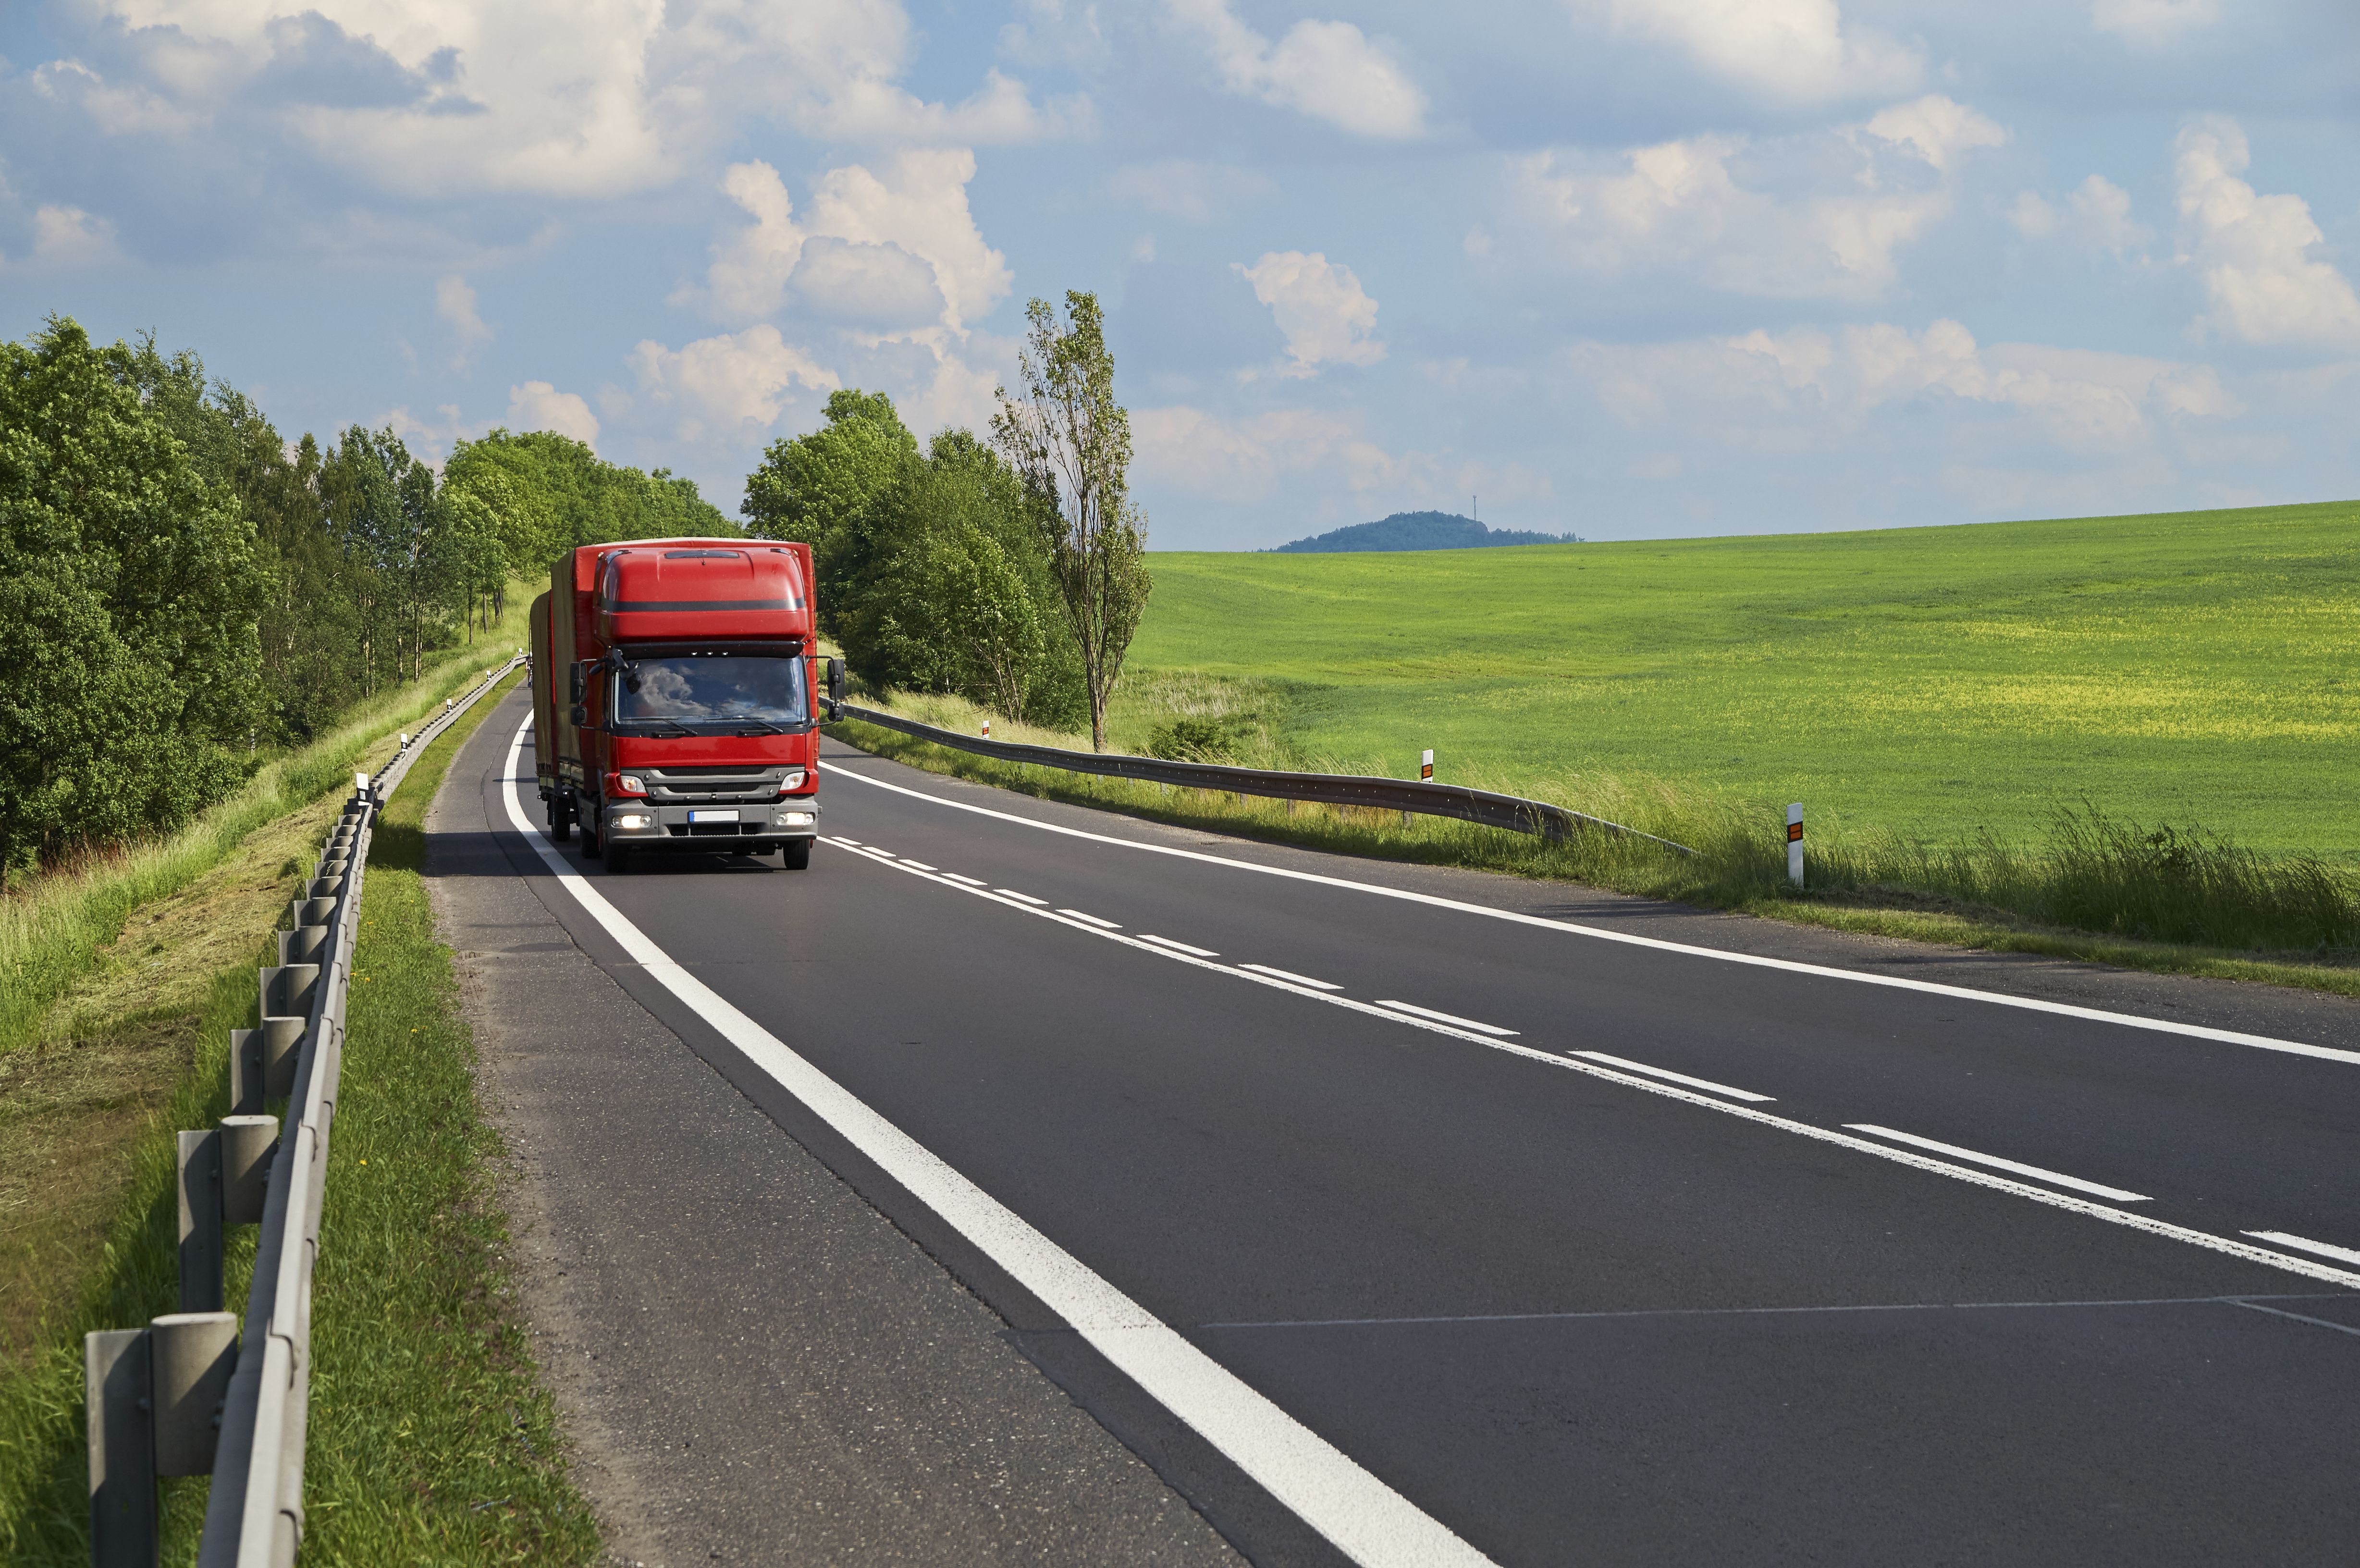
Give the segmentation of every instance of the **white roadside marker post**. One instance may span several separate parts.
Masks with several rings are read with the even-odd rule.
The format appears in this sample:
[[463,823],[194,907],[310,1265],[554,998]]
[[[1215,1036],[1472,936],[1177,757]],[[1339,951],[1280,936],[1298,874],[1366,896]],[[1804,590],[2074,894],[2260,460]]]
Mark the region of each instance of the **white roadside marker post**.
[[1421,765],[1421,780],[1430,781],[1434,779],[1435,764],[1435,752],[1430,748],[1423,751]]
[[1786,812],[1786,839],[1787,874],[1790,884],[1799,890],[1805,884],[1804,854],[1803,804],[1790,803]]
[[990,735],[990,720],[987,717],[982,721],[981,738],[989,740]]

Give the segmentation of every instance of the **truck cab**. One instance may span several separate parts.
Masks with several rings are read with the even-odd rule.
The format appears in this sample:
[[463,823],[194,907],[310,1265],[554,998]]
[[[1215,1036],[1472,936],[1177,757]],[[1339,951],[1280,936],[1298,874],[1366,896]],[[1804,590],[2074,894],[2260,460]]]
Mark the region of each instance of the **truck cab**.
[[694,853],[781,854],[788,868],[806,866],[817,830],[817,669],[810,550],[803,544],[742,538],[628,541],[577,548],[553,564],[551,593],[533,605],[536,769],[552,836],[563,838],[578,823],[587,850],[618,870],[643,857]]

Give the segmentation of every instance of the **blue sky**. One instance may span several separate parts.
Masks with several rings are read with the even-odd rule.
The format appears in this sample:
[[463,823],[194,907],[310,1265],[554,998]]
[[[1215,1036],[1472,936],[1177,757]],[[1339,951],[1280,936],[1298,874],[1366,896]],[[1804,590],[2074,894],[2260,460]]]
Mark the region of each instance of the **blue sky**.
[[287,433],[388,420],[425,454],[497,424],[578,434],[613,460],[690,474],[727,509],[767,442],[811,428],[832,387],[889,390],[918,430],[985,422],[1031,297],[1089,288],[1103,298],[1138,448],[1132,476],[1157,548],[1252,549],[1402,509],[1480,506],[1487,523],[1615,539],[2152,510],[2360,496],[2360,9],[2346,0],[1990,0],[1975,6],[1826,0],[1573,0],[1484,9],[1306,0],[1019,0],[1001,5],[748,0],[66,0],[0,7],[0,294],[12,335],[63,311],[108,337],[151,327],[257,397]]

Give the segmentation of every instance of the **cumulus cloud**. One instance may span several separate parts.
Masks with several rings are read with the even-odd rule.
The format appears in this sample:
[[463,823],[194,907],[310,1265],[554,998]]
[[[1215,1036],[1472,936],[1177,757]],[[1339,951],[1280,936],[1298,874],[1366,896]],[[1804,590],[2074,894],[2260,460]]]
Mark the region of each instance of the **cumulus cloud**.
[[975,175],[975,155],[967,148],[932,148],[895,153],[869,164],[830,169],[816,182],[808,214],[801,222],[777,169],[759,161],[730,166],[722,188],[752,221],[717,242],[703,289],[686,288],[673,295],[675,303],[697,303],[721,321],[748,321],[779,314],[793,297],[835,324],[879,336],[912,335],[945,330],[956,335],[1004,299],[1013,281],[1003,255],[985,244],[968,204],[966,187]]
[[85,270],[121,261],[114,223],[79,207],[61,204],[44,204],[35,210],[32,227],[33,245],[28,259],[14,265],[20,269],[41,271]]
[[1803,103],[1885,95],[1909,91],[1923,78],[1926,65],[1921,54],[1872,30],[1844,27],[1836,0],[1611,0],[1611,16],[1616,27],[1626,34],[1651,38],[1677,47],[1709,72],[1773,100]]
[[452,327],[455,341],[452,368],[464,370],[476,350],[492,338],[494,331],[482,321],[477,310],[477,295],[460,275],[448,275],[438,279],[435,288],[436,314]]
[[1364,436],[1356,417],[1310,410],[1274,410],[1236,420],[1189,405],[1133,410],[1131,417],[1136,472],[1150,483],[1165,485],[1189,495],[1232,502],[1256,501],[1269,495],[1283,476],[1317,473],[1356,494],[1399,489],[1422,478],[1435,463],[1421,454],[1397,456]]
[[993,69],[963,103],[927,102],[901,85],[914,49],[909,19],[897,0],[706,0],[694,6],[667,6],[650,0],[511,0],[500,5],[387,5],[383,0],[321,0],[290,17],[272,0],[101,0],[92,8],[115,60],[109,77],[79,60],[55,62],[36,73],[36,90],[82,107],[101,133],[186,135],[216,123],[267,124],[322,158],[391,192],[434,199],[488,191],[603,198],[667,184],[755,117],[827,140],[891,146],[1023,142],[1088,130],[1094,122],[1086,98],[1036,105],[1023,84]]
[[[1961,153],[2004,143],[2005,129],[1976,112],[1939,94],[1884,110],[1864,123],[1760,147],[1742,136],[1706,135],[1630,150],[1616,169],[1574,155],[1543,152],[1513,162],[1504,229],[1526,231],[1525,256],[1605,275],[1670,272],[1729,292],[1786,298],[1871,299],[1896,282],[1896,252],[1952,209],[1952,178]],[[1786,184],[1817,183],[1815,194],[1779,195],[1742,183],[1732,164],[1743,155],[1798,171]],[[1501,237],[1484,229],[1468,236],[1467,251],[1480,260],[1498,251]]]
[[738,332],[694,341],[675,351],[650,339],[639,343],[629,358],[642,395],[651,403],[677,410],[677,437],[690,442],[758,436],[778,421],[792,401],[793,387],[825,393],[841,386],[835,373],[820,365],[803,350],[785,342],[777,328],[765,322]]
[[2195,323],[2197,331],[2258,345],[2360,347],[2360,298],[2335,267],[2309,254],[2324,237],[2303,198],[2290,194],[2260,194],[2239,175],[2250,165],[2249,144],[2235,120],[2207,116],[2185,126],[2175,141],[2178,210],[2181,220],[2182,260],[2196,269],[2212,309]]
[[1358,136],[1382,139],[1407,139],[1426,133],[1426,98],[1390,52],[1349,22],[1300,20],[1275,45],[1239,19],[1227,0],[1167,0],[1167,14],[1177,27],[1196,36],[1207,47],[1226,91],[1303,114]]
[[2008,214],[2011,223],[2027,238],[2059,240],[2075,248],[2121,257],[2143,248],[2153,236],[2151,231],[2133,220],[2130,193],[2093,173],[2064,199],[2061,208],[2032,191],[2022,191]]
[[2092,25],[2097,31],[2115,35],[2135,45],[2159,49],[2216,21],[2220,14],[2219,0],[2095,0],[2092,7]]
[[1328,261],[1323,253],[1267,252],[1251,267],[1234,263],[1234,269],[1251,283],[1257,299],[1272,310],[1274,321],[1286,339],[1288,360],[1280,374],[1302,378],[1315,375],[1325,364],[1371,365],[1384,358],[1385,345],[1371,339],[1378,308],[1349,267]]
[[559,391],[548,381],[530,380],[509,388],[509,401],[504,424],[515,431],[549,431],[595,446],[599,433],[599,422],[581,395]]
[[1234,166],[1184,159],[1168,159],[1146,164],[1128,165],[1117,169],[1107,182],[1107,193],[1116,200],[1192,223],[1208,223],[1225,219],[1243,208],[1276,194],[1276,182],[1258,171]]
[[1715,364],[1700,377],[1747,391],[1767,405],[1856,416],[1885,405],[1934,396],[2005,408],[2025,416],[2049,441],[2075,452],[2120,452],[2147,440],[2151,416],[2223,417],[2242,411],[2210,368],[2131,355],[2027,344],[2002,344],[1983,350],[1964,325],[1940,319],[1917,332],[1888,323],[1851,326],[1833,332],[1805,328],[1776,335],[1762,330],[1700,347],[1700,355]]

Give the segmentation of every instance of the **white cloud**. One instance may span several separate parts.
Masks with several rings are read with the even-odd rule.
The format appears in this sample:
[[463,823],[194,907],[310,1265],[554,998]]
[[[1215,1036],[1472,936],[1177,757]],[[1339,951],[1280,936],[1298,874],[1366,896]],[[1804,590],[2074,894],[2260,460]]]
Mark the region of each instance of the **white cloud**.
[[476,293],[460,275],[448,275],[438,279],[435,288],[436,314],[451,326],[457,343],[452,362],[453,368],[464,370],[471,361],[475,351],[493,337],[493,330],[479,318]]
[[791,389],[797,385],[813,391],[830,391],[841,386],[836,374],[817,365],[805,351],[786,343],[774,325],[758,324],[740,332],[692,342],[676,352],[653,340],[641,341],[630,356],[642,395],[651,402],[679,409],[677,434],[682,441],[734,440],[759,434],[777,423],[793,399]]
[[1977,112],[1939,94],[1930,94],[1915,101],[1887,107],[1868,119],[1864,127],[1868,134],[1891,143],[1908,146],[1935,170],[1947,170],[1952,158],[1961,152],[1982,147],[1995,147],[2005,144],[2008,135],[2003,127]]
[[1919,53],[1872,31],[1844,28],[1836,0],[1612,0],[1611,16],[1619,30],[1677,45],[1710,73],[1778,101],[1808,103],[1890,94],[1908,91],[1923,78],[1925,63]]
[[2197,329],[2259,345],[2360,347],[2360,299],[2350,282],[2332,266],[2309,255],[2324,238],[2303,198],[2290,194],[2262,195],[2239,176],[2251,161],[2246,137],[2233,119],[2212,116],[2190,123],[2175,140],[2178,205],[2182,229],[2183,261],[2197,269],[2212,309],[2195,323]]
[[513,431],[549,431],[595,446],[599,433],[599,422],[581,395],[557,391],[550,381],[530,380],[509,388],[509,404],[503,423]]
[[1265,253],[1251,268],[1236,263],[1233,268],[1251,282],[1258,299],[1272,310],[1275,322],[1286,339],[1289,361],[1280,373],[1291,376],[1311,376],[1327,364],[1370,365],[1384,358],[1385,345],[1371,339],[1378,308],[1349,267],[1328,261],[1323,253]]
[[1267,175],[1240,167],[1177,158],[1119,168],[1107,182],[1107,193],[1117,200],[1193,223],[1209,223],[1227,218],[1244,207],[1276,195],[1277,186]]
[[1886,323],[1846,327],[1833,333],[1806,328],[1776,335],[1761,330],[1699,349],[1709,363],[1696,377],[1768,405],[1854,418],[1883,406],[1937,395],[2009,409],[2027,418],[2047,441],[2073,452],[2118,452],[2140,445],[2149,438],[2151,416],[2223,417],[2242,411],[2210,368],[2136,356],[2030,344],[1999,344],[1983,350],[1960,322],[1941,319],[1918,332]]
[[1209,49],[1225,88],[1231,93],[1298,112],[1359,136],[1382,139],[1407,139],[1426,133],[1426,97],[1388,51],[1349,22],[1299,20],[1275,45],[1237,17],[1227,0],[1165,0],[1173,23],[1198,36]]
[[[1618,173],[1602,170],[1576,156],[1543,152],[1516,159],[1510,178],[1509,216],[1535,235],[1526,255],[1609,276],[1670,271],[1729,292],[1786,298],[1871,299],[1896,282],[1896,252],[1951,210],[1954,165],[1961,152],[2000,145],[2006,133],[1985,116],[1938,94],[1884,110],[1863,124],[1756,147],[1744,137],[1708,135],[1631,150]],[[1741,184],[1731,163],[1743,154],[1794,165],[1819,193],[1781,197]],[[1500,246],[1500,236],[1480,230],[1468,238],[1468,254],[1482,259]]]
[[806,233],[793,221],[793,203],[774,167],[759,160],[728,166],[721,188],[754,221],[716,245],[705,291],[684,287],[672,297],[675,304],[700,300],[722,320],[752,320],[777,313],[783,302],[787,284],[800,261]]
[[2013,225],[2029,239],[2058,238],[2076,248],[2121,257],[2145,247],[2153,233],[2133,220],[2130,193],[2093,172],[2066,198],[2062,211],[2035,191],[2021,191],[2008,215]]
[[1359,495],[1419,484],[1435,464],[1421,453],[1397,457],[1362,435],[1356,418],[1310,410],[1277,410],[1233,421],[1191,406],[1135,409],[1131,415],[1136,469],[1142,479],[1196,495],[1233,502],[1254,501],[1268,495],[1282,477],[1315,472]]
[[118,40],[119,82],[71,60],[42,68],[37,88],[81,103],[102,132],[184,134],[229,114],[261,116],[322,158],[392,192],[436,199],[487,191],[602,199],[667,184],[758,117],[825,140],[891,146],[1023,142],[1088,130],[1094,122],[1086,98],[1036,106],[1022,83],[989,69],[972,96],[956,104],[923,100],[898,84],[914,52],[911,26],[898,0],[707,0],[690,7],[651,0],[508,0],[500,5],[388,4],[387,0],[318,0],[294,17],[275,0],[98,0],[93,15]]
[[23,267],[43,271],[92,269],[121,260],[114,223],[77,206],[45,203],[36,210],[33,222],[33,249]]
[[1005,298],[1014,280],[1002,254],[984,243],[965,191],[977,168],[971,149],[954,147],[906,151],[827,171],[816,183],[807,214],[798,223],[792,200],[775,168],[759,161],[729,166],[722,188],[753,221],[716,243],[705,286],[675,291],[673,303],[699,303],[718,321],[742,321],[777,315],[794,295],[831,322],[876,336],[917,336],[945,330],[956,335]]
[[2216,21],[2220,14],[2219,0],[2092,0],[2092,25],[2097,31],[2114,34],[2137,46],[2161,48]]
[[956,332],[1004,299],[1014,280],[1002,254],[985,244],[972,215],[965,188],[977,169],[973,152],[964,147],[897,152],[869,167],[857,165],[828,171],[815,187],[811,206],[810,233],[858,244],[895,246],[929,265],[942,299],[940,324]]

